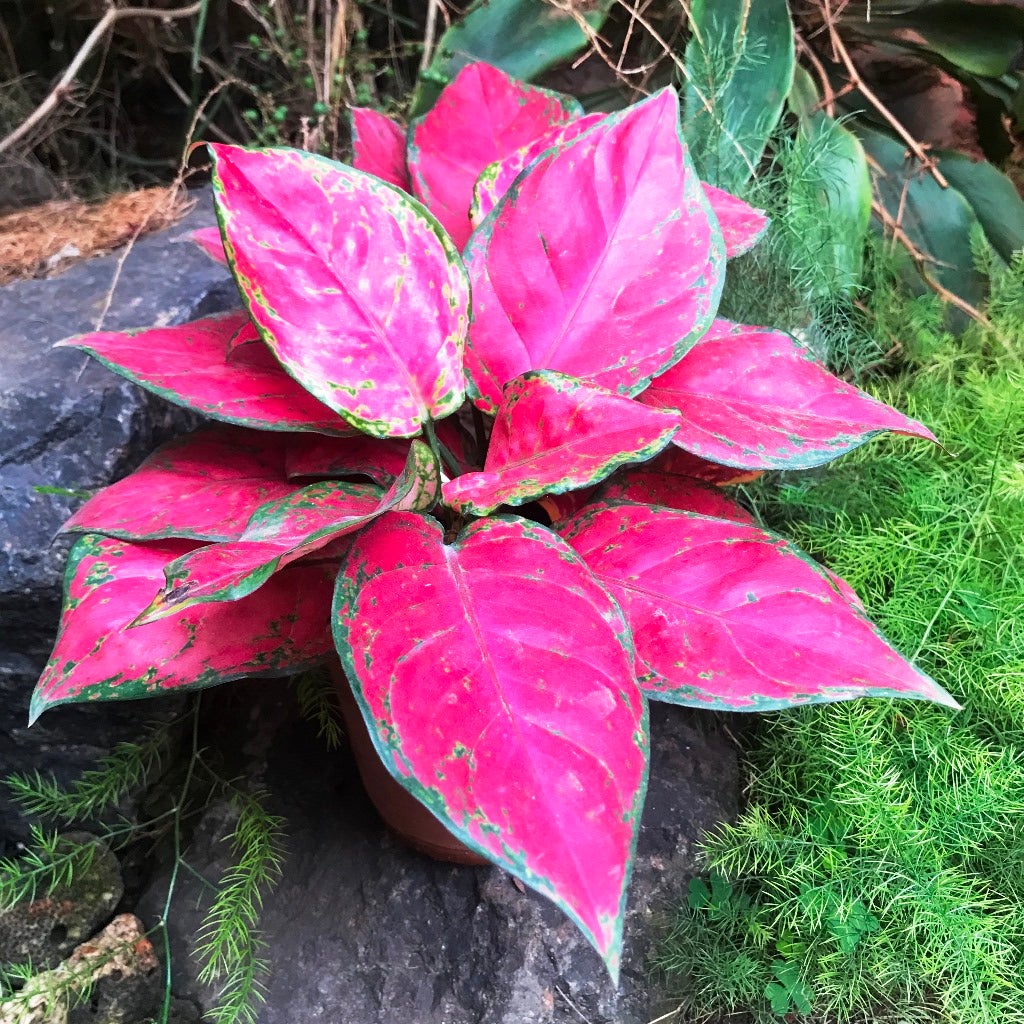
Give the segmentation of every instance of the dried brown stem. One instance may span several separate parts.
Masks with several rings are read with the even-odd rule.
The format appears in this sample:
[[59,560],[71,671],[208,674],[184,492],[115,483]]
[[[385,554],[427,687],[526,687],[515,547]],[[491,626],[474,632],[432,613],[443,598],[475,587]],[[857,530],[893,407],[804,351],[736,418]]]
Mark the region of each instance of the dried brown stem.
[[836,15],[832,13],[830,0],[822,0],[825,23],[828,33],[834,56],[844,67],[850,88],[856,88],[888,124],[941,187],[948,188],[948,181],[925,151],[922,145],[903,125],[875,93],[863,80],[836,27],[835,21]]

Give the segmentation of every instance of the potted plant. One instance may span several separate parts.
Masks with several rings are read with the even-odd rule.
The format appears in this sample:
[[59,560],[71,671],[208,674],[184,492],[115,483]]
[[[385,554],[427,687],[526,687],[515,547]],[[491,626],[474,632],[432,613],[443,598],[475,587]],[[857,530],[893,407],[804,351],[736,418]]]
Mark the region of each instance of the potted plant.
[[762,213],[698,181],[680,133],[677,95],[667,89],[615,115],[584,117],[574,101],[515,81],[482,64],[468,66],[408,133],[372,111],[356,110],[353,167],[294,150],[211,146],[220,239],[200,239],[232,267],[244,308],[184,325],[68,339],[133,381],[222,423],[164,446],[129,477],[92,497],[66,525],[81,535],[71,550],[59,638],[32,700],[32,719],[53,705],[209,686],[242,676],[288,674],[338,656],[380,758],[392,776],[468,847],[554,900],[582,929],[617,976],[625,897],[647,774],[648,698],[702,707],[758,710],[869,695],[916,697],[956,706],[949,696],[884,641],[847,585],[753,519],[717,486],[769,469],[818,466],[885,430],[931,439],[926,427],[832,376],[785,332],[715,319],[727,258],[753,245],[766,224]]

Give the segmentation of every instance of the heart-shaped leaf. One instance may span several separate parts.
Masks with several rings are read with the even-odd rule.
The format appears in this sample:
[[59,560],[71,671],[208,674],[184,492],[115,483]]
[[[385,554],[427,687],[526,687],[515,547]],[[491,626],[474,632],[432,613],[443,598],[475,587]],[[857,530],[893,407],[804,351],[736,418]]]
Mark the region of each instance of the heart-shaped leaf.
[[458,409],[464,398],[462,356],[467,322],[468,284],[462,261],[437,223],[417,201],[375,177],[315,155],[280,149],[256,151],[211,144],[215,159],[214,189],[228,256],[253,320],[273,353],[302,386],[360,430],[379,436],[413,436],[427,418],[443,418]]
[[709,325],[717,308],[724,265],[724,249],[720,232],[678,132],[678,98],[667,88],[646,101],[608,118],[574,141],[540,157],[524,173],[472,239],[466,253],[473,291],[473,321],[466,358],[474,396],[483,409],[497,409],[504,384],[530,369],[554,369],[630,396],[639,393],[654,376],[676,363]]
[[352,164],[357,169],[374,175],[406,192],[411,190],[405,159],[406,143],[406,133],[403,128],[379,112],[369,108],[350,107],[351,118],[353,157]]
[[724,494],[720,488],[694,478],[668,474],[641,467],[622,470],[601,489],[600,498],[605,501],[626,501],[660,506],[734,521],[753,525],[753,516]]
[[219,227],[214,226],[195,230],[191,234],[191,238],[210,258],[223,265],[227,265],[227,259],[224,249]]
[[569,121],[583,112],[575,100],[517,81],[491,65],[476,63],[465,66],[444,90],[432,110],[411,125],[408,162],[414,193],[428,206],[461,250],[471,234],[470,210],[476,181],[487,166],[532,142],[553,125]]
[[200,603],[234,601],[249,595],[283,567],[366,525],[370,521],[388,510],[424,510],[433,507],[439,495],[438,466],[429,447],[417,440],[411,445],[405,470],[383,497],[375,486],[330,481],[312,484],[257,509],[237,540],[204,546],[173,561],[165,569],[166,585],[136,621],[142,625]]
[[443,484],[444,501],[462,513],[484,515],[503,504],[520,505],[549,493],[562,493],[595,484],[626,463],[646,461],[667,446],[679,423],[674,415],[647,416],[652,410],[632,400],[553,371],[534,371],[514,380],[505,389],[503,402],[494,424],[483,472],[465,474]]
[[239,538],[253,512],[263,504],[282,498],[296,489],[285,475],[285,436],[228,427],[213,427],[167,443],[151,455],[134,473],[97,493],[64,524],[65,531],[90,532],[133,540],[154,540],[175,537],[206,541],[225,541]]
[[752,526],[646,505],[624,503],[590,506],[559,529],[622,608],[632,630],[641,685],[651,698],[694,706],[758,711],[807,703],[875,696],[919,698],[958,707],[944,690],[890,647],[858,606],[851,604],[816,563],[778,536]]
[[118,374],[176,404],[229,423],[268,430],[304,430],[338,434],[352,433],[347,424],[287,375],[268,350],[244,361],[227,361],[228,350],[237,332],[244,330],[249,318],[245,311],[236,311],[172,327],[156,327],[124,332],[101,332],[76,336],[57,343],[57,346],[81,348]]
[[485,168],[475,183],[471,215],[472,225],[474,229],[488,216],[525,168],[549,149],[573,140],[606,118],[604,113],[595,113],[552,127],[528,144]]
[[325,567],[298,565],[286,569],[255,594],[241,601],[193,610],[169,620],[129,630],[129,626],[163,582],[165,565],[196,546],[184,539],[137,545],[118,539],[85,535],[77,540],[70,553],[65,581],[64,607],[56,644],[31,700],[31,721],[52,705],[108,699],[133,699],[180,689],[203,688],[241,677],[289,675],[322,662],[332,650],[328,610],[334,573]]
[[476,521],[449,546],[437,521],[413,514],[390,514],[356,537],[337,584],[334,624],[337,646],[381,757],[393,775],[461,839],[551,899],[571,915],[617,975],[625,893],[645,785],[647,752],[646,709],[632,678],[628,632],[618,609],[570,548],[547,529],[518,518],[504,517]]
[[313,435],[289,438],[285,459],[285,471],[288,478],[317,477],[335,478],[364,475],[382,487],[389,487],[406,467],[411,442],[397,439],[378,439],[365,437],[337,438]]
[[643,403],[680,412],[683,425],[672,442],[693,454],[729,465],[753,469],[798,469],[821,465],[887,431],[935,440],[934,435],[924,426],[831,374],[791,337],[779,331],[718,320],[679,364],[654,380],[640,398]]
[[726,249],[726,258],[732,258],[743,254],[750,250],[766,231],[769,221],[764,211],[753,207],[738,197],[728,192],[710,185],[705,182],[702,187],[721,228]]

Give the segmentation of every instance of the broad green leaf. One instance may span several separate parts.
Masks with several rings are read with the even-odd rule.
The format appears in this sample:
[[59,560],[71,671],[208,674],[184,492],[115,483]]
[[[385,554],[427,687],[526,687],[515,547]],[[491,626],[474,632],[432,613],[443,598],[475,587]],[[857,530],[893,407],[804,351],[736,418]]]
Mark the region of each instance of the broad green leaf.
[[685,53],[686,74],[684,131],[700,176],[721,189],[736,190],[752,177],[779,119],[792,82],[795,61],[793,30],[786,0],[693,0],[689,10],[691,37]]
[[961,153],[943,151],[931,154],[939,158],[939,168],[953,187],[964,196],[982,225],[989,242],[1000,256],[1009,262],[1015,252],[1024,248],[1024,202],[1008,177],[987,161],[976,161]]
[[996,79],[1012,70],[1024,44],[1024,9],[1012,3],[969,3],[962,0],[943,0],[943,2],[919,4],[913,9],[849,22],[850,27],[863,36],[908,49],[935,53],[964,72]]
[[[986,280],[973,265],[970,240],[972,230],[981,223],[965,197],[955,188],[942,188],[933,177],[907,156],[904,144],[868,127],[861,121],[856,121],[855,128],[874,167],[873,174],[875,188],[892,221],[897,221],[909,241],[924,256],[927,275],[972,305],[977,306],[985,296]],[[888,236],[891,232],[887,225],[880,228]]]
[[[861,279],[866,238],[870,224],[872,197],[870,174],[863,146],[849,130],[817,107],[819,97],[812,80],[804,69],[797,67],[788,104],[799,120],[793,161],[801,167],[788,194],[789,215],[800,227],[807,250],[818,254],[815,278],[818,289],[828,295],[841,291],[850,292],[858,287]],[[806,238],[808,232],[814,232],[816,237]]]
[[410,513],[391,513],[356,537],[337,581],[334,621],[336,645],[377,749],[392,775],[470,847],[502,866],[571,915],[617,977],[627,885],[645,786],[648,741],[645,703],[633,677],[629,635],[619,609],[571,548],[545,527],[515,517],[478,519],[449,544],[438,521]]
[[474,61],[483,61],[520,80],[529,80],[569,58],[589,43],[589,37],[583,26],[597,33],[604,22],[612,0],[601,0],[581,6],[579,11],[557,7],[546,0],[478,0],[441,36],[430,64],[420,75],[413,97],[411,116],[420,116],[432,107],[444,86],[450,82],[464,66]]

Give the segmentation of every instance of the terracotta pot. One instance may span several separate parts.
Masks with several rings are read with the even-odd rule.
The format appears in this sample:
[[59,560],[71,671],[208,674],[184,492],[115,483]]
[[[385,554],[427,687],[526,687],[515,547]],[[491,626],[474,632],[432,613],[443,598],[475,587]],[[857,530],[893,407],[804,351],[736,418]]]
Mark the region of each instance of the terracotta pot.
[[380,816],[390,830],[412,848],[437,860],[468,865],[483,865],[491,863],[470,849],[448,831],[442,823],[392,777],[380,759],[350,686],[339,664],[334,663],[330,669],[351,746],[363,785]]

